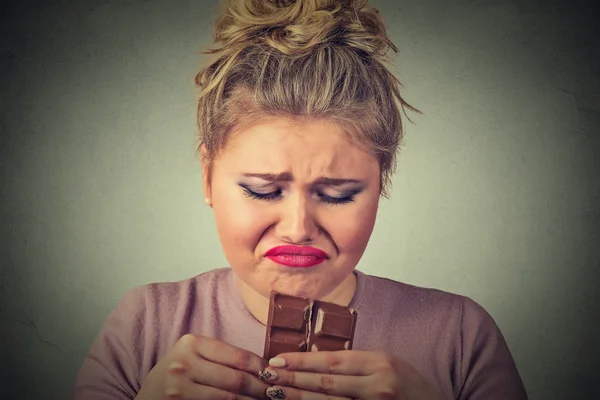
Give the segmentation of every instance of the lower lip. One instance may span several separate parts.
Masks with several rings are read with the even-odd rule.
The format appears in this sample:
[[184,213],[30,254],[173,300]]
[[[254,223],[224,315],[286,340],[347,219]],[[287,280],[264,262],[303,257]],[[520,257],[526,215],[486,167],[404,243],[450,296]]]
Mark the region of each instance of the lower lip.
[[311,267],[319,264],[326,260],[326,258],[321,258],[312,256],[294,255],[280,255],[276,256],[266,256],[275,263],[291,267],[304,268]]

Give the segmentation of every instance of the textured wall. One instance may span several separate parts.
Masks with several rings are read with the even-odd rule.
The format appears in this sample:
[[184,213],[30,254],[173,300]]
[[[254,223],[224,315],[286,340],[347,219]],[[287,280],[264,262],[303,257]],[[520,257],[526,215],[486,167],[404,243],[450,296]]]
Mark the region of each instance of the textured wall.
[[[359,267],[365,272],[468,295],[486,307],[504,331],[532,399],[599,399],[599,304],[595,288],[600,280],[600,115],[598,30],[593,28],[595,11],[583,2],[439,0],[373,1],[381,10],[402,53],[396,63],[408,99],[425,112],[408,129],[391,200],[383,202],[374,237]],[[12,399],[66,399],[80,363],[108,313],[128,288],[153,281],[182,279],[226,264],[220,252],[210,209],[202,205],[200,166],[195,157],[195,91],[191,81],[200,62],[198,54],[209,42],[216,5],[214,1],[124,0],[44,2],[29,0],[3,10],[0,28],[0,122],[0,247],[2,394]]]

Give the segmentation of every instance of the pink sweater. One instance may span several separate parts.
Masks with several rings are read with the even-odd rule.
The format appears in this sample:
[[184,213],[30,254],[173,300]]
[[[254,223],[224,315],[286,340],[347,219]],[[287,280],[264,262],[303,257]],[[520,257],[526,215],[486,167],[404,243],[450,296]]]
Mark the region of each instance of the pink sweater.
[[[457,399],[480,400],[508,399],[515,400],[528,399],[525,390],[504,338],[490,315],[480,306],[468,298],[437,290],[421,288],[357,272],[357,291],[350,305],[358,314],[353,350],[382,350],[408,361],[435,386],[444,400]],[[111,314],[92,346],[81,367],[74,391],[76,400],[134,399],[150,370],[181,336],[189,332],[219,339],[262,356],[266,328],[250,314],[235,287],[233,270],[223,267],[180,282],[150,284],[135,289],[126,294],[118,306]]]

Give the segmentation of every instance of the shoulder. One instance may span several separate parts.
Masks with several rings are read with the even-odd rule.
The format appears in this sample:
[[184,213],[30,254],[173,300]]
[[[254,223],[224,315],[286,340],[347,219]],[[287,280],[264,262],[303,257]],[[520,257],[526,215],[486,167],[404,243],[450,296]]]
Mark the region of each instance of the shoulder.
[[[469,297],[437,289],[415,286],[385,278],[366,275],[362,303],[365,312],[359,314],[366,323],[364,340],[385,343],[392,353],[397,353],[422,370],[439,388],[455,398],[464,399],[523,399],[527,398],[519,375],[505,340],[492,316],[478,303]],[[386,329],[372,330],[371,326],[382,326]],[[442,375],[433,371],[445,371]]]
[[110,315],[104,327],[103,332],[116,339],[124,341],[131,350],[139,353],[133,354],[134,358],[147,360],[148,366],[155,362],[163,354],[184,334],[192,330],[190,324],[194,322],[193,315],[210,315],[217,295],[227,283],[228,273],[228,267],[209,271],[187,279],[173,282],[159,282],[142,285],[129,290],[121,299],[119,303]]
[[475,336],[498,331],[497,325],[488,311],[481,305],[470,297],[438,289],[417,286],[381,277],[363,274],[365,279],[365,292],[362,301],[370,307],[393,312],[397,315],[402,317],[403,321],[417,321],[421,323],[428,320],[432,323],[442,323],[448,327],[454,327],[459,334],[474,339]]
[[219,290],[220,286],[226,285],[226,281],[229,277],[229,268],[220,268],[205,272],[193,277],[178,281],[168,282],[157,282],[141,285],[133,288],[125,293],[114,312],[122,312],[140,311],[148,309],[153,309],[169,311],[186,300],[200,300]]
[[365,275],[364,290],[361,304],[365,310],[360,316],[369,323],[365,326],[385,326],[384,333],[368,329],[368,340],[378,340],[389,343],[390,348],[403,356],[424,371],[441,370],[445,368],[450,371],[448,376],[430,375],[430,379],[459,399],[525,399],[526,395],[507,344],[494,319],[484,307],[469,297],[441,290],[416,286],[380,277]]
[[75,390],[76,398],[125,398],[133,398],[139,389],[145,377],[156,363],[187,328],[188,318],[198,304],[211,303],[205,297],[210,296],[226,283],[227,268],[207,272],[191,278],[175,282],[152,283],[133,288],[125,294],[110,315],[92,345],[79,372]]
[[375,324],[383,321],[395,331],[400,330],[408,334],[421,335],[425,332],[437,337],[443,336],[447,338],[449,346],[452,342],[460,347],[474,347],[485,344],[490,345],[497,341],[502,340],[500,331],[494,320],[488,311],[474,300],[466,296],[438,289],[422,287],[396,281],[391,279],[368,275],[364,275],[364,287],[360,302],[360,307],[363,311],[361,317]]
[[401,282],[386,278],[361,273],[365,280],[364,302],[374,302],[404,309],[407,312],[421,314],[425,311],[436,312],[446,312],[450,311],[461,319],[462,324],[466,325],[466,329],[475,327],[482,324],[487,326],[496,324],[491,315],[483,306],[471,298],[467,296],[433,288],[422,287]]
[[364,282],[364,290],[360,302],[371,307],[390,310],[401,313],[406,318],[442,314],[454,317],[460,317],[465,307],[479,307],[474,301],[465,296],[433,288],[422,287],[401,282],[391,279],[367,274],[360,272],[363,276]]

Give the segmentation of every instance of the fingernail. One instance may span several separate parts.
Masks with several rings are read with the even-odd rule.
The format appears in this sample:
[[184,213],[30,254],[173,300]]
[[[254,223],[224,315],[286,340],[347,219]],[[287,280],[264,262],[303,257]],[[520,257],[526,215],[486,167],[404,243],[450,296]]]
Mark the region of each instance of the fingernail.
[[176,361],[169,364],[168,369],[169,372],[174,372],[176,373],[183,372],[185,368],[184,369],[184,365],[180,362],[179,362]]
[[286,362],[285,359],[281,358],[271,358],[269,361],[269,365],[273,367],[284,367],[286,366]]
[[286,399],[286,397],[285,393],[282,388],[275,386],[271,387],[266,390],[266,395],[271,399]]
[[258,377],[262,380],[269,381],[275,381],[278,377],[276,371],[268,369],[263,369],[258,373]]
[[172,399],[180,398],[180,391],[176,388],[169,388],[165,391],[165,395],[169,398],[174,398]]

